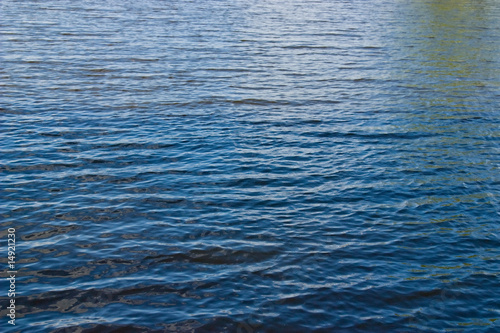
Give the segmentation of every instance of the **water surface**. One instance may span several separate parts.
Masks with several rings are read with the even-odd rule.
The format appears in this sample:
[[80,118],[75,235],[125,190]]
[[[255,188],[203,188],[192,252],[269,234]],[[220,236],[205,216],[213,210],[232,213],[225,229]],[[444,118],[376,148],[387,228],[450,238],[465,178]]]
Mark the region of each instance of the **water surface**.
[[[500,3],[496,1],[449,0],[435,1],[358,0],[154,1],[1,1],[0,54],[0,169],[2,173],[2,239],[6,240],[9,226],[17,229],[17,326],[8,325],[5,308],[9,299],[2,293],[1,327],[4,332],[112,332],[318,332],[494,332],[499,330],[499,193]],[[0,260],[7,266],[6,254]]]

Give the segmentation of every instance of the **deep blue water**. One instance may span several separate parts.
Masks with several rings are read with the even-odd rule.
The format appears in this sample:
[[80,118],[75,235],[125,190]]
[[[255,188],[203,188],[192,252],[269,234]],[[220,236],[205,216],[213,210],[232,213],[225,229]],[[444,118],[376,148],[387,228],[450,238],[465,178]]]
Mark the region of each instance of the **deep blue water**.
[[330,0],[137,1],[1,0],[0,5],[0,138],[2,271],[7,272],[7,229],[16,229],[16,326],[7,323],[8,282],[1,283],[0,332],[500,332],[499,172],[500,158],[500,2],[492,0],[399,1],[395,0],[350,1]]

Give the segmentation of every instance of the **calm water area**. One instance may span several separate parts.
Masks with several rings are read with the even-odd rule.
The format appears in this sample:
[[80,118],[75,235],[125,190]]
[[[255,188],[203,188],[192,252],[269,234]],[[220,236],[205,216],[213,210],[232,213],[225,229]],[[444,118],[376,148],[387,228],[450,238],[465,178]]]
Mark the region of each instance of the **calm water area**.
[[[112,0],[90,1],[48,0],[0,0],[0,235],[1,249],[0,332],[248,332],[500,332],[500,0],[198,0]],[[9,228],[15,228],[15,325],[9,324],[7,241]]]

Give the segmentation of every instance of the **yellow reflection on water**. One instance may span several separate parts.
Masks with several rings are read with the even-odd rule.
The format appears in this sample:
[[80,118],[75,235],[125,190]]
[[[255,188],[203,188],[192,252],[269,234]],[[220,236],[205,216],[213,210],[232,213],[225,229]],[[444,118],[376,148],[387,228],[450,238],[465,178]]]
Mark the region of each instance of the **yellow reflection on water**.
[[484,87],[493,87],[498,86],[498,79],[500,74],[498,68],[498,55],[500,51],[497,38],[493,33],[498,26],[498,22],[494,22],[489,14],[483,1],[461,0],[441,0],[438,1],[412,2],[411,10],[415,18],[411,25],[409,37],[413,52],[407,59],[411,62],[408,68],[416,68],[418,82],[412,82],[410,87],[422,89],[430,93],[421,94],[425,98],[419,102],[429,107],[445,106],[462,112],[475,107],[474,103],[478,102],[478,96]]

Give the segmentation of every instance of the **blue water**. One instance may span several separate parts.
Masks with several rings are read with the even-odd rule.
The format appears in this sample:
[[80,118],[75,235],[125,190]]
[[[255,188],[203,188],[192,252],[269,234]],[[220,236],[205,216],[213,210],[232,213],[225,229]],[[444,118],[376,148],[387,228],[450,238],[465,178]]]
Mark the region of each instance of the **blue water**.
[[8,282],[1,283],[0,332],[500,332],[499,172],[500,158],[500,2],[492,0],[354,1],[330,0],[137,1],[1,0],[0,5],[0,138],[2,271],[7,272],[7,229],[16,229],[16,326],[9,325],[6,314]]

